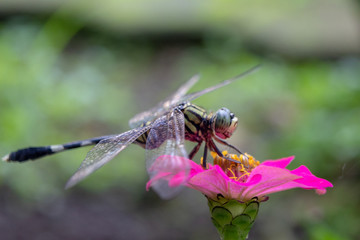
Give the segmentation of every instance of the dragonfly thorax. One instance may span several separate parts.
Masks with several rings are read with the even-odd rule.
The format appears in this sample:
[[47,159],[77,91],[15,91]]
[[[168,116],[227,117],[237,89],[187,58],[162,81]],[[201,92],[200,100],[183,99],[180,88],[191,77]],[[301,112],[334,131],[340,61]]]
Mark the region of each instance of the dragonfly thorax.
[[223,107],[224,108],[219,109],[213,116],[211,120],[211,127],[216,136],[222,139],[225,139],[231,137],[231,136],[236,129],[238,121],[237,117],[228,109]]

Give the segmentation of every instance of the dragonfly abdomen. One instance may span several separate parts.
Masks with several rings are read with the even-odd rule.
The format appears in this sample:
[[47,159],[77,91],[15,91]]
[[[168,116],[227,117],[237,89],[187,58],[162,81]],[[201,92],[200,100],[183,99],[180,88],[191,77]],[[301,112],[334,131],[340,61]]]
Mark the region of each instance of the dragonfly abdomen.
[[[167,139],[168,131],[170,131],[171,130],[167,128],[167,121],[157,121],[153,122],[148,122],[144,123],[139,127],[145,127],[151,125],[150,129],[146,131],[135,140],[134,143],[144,148],[149,149],[154,149],[160,147],[163,142]],[[149,139],[149,135],[150,133],[151,137]]]
[[146,147],[147,138],[150,130],[147,131],[136,139],[134,142],[136,144],[144,148]]
[[108,135],[110,136],[105,136],[79,141],[72,142],[64,144],[44,146],[40,147],[31,147],[20,149],[11,153],[7,155],[2,158],[3,161],[11,161],[22,162],[30,160],[34,160],[42,157],[60,152],[67,150],[96,144],[100,142],[102,140],[114,136],[112,135]]

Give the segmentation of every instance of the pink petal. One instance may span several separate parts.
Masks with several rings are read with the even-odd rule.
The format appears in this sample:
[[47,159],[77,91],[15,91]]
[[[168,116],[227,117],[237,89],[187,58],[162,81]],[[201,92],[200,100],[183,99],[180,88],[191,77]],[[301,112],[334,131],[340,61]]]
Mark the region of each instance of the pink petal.
[[[277,170],[273,169],[265,169],[259,168],[262,164],[252,172],[256,172],[261,170],[263,171],[262,175],[263,179],[262,183],[252,187],[252,189],[249,188],[248,194],[262,195],[266,195],[272,193],[286,190],[294,188],[312,189],[316,189],[318,194],[323,194],[326,192],[325,188],[334,186],[328,181],[317,177],[312,174],[307,167],[303,166],[291,171],[286,169],[279,170],[279,167]],[[274,176],[268,176],[269,173]],[[273,172],[275,171],[280,171],[277,173]]]
[[284,168],[288,166],[295,157],[296,156],[292,156],[288,157],[276,160],[267,160],[260,164],[262,165],[276,167],[280,168]]
[[261,179],[261,175],[255,175],[251,177],[248,181],[244,183],[240,182],[230,179],[218,165],[215,165],[208,170],[204,170],[191,178],[188,183],[189,187],[200,191],[209,197],[213,196],[214,198],[217,194],[221,194],[225,197],[230,198],[237,198],[247,187],[258,183]]
[[177,187],[185,183],[187,177],[185,172],[183,171],[181,172],[180,172],[176,174],[170,179],[168,184],[169,184],[170,187]]
[[147,182],[146,186],[146,190],[149,191],[150,187],[157,181],[161,179],[165,178],[170,175],[172,174],[169,172],[165,173],[167,172],[162,172],[158,174],[153,177]]
[[275,167],[267,166],[261,164],[253,170],[250,176],[255,175],[261,175],[262,178],[260,183],[248,187],[248,189],[244,192],[244,196],[246,199],[250,199],[256,196],[262,196],[271,192],[281,191],[286,189],[286,185],[296,179],[301,178],[294,174],[290,173],[290,171],[286,169]]
[[305,166],[303,165],[298,168],[291,171],[291,173],[295,174],[299,176],[300,176],[304,177],[296,180],[295,179],[296,182],[308,187],[311,189],[321,189],[329,187],[333,187],[333,185],[328,181],[324,179],[316,177],[316,176],[312,174],[308,168]]
[[160,155],[149,168],[148,171],[151,178],[146,185],[147,191],[152,186],[154,187],[156,182],[160,180],[164,180],[168,181],[169,187],[177,187],[183,184],[185,184],[188,178],[188,174],[190,163],[191,161],[185,157],[168,155]]
[[317,189],[315,190],[318,195],[322,195],[326,193],[326,189]]
[[256,174],[251,176],[246,183],[244,183],[235,181],[231,179],[230,183],[228,184],[230,185],[229,190],[229,194],[230,198],[235,199],[242,200],[246,200],[248,199],[244,199],[244,191],[245,191],[250,187],[257,184],[262,180],[262,176],[260,174]]
[[[201,172],[205,171],[202,167],[202,166],[198,164],[191,160],[188,160],[190,163],[191,168],[190,173],[190,177],[191,177]],[[212,167],[211,165],[210,167]]]
[[195,175],[191,178],[190,179],[188,183],[188,186],[192,188],[200,191],[206,195],[210,197],[216,196],[219,193],[223,194],[221,193],[227,192],[227,180],[229,179],[224,178],[224,172],[222,175],[219,169],[222,171],[220,167],[219,166],[215,166],[205,171],[203,171]]

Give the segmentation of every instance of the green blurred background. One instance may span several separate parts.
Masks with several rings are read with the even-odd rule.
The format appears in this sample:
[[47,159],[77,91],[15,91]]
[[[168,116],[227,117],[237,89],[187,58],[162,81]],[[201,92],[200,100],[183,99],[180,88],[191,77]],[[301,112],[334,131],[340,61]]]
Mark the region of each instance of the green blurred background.
[[[321,197],[312,192],[300,189],[270,195],[269,201],[261,205],[259,216],[250,234],[250,239],[359,239],[360,209],[360,167],[359,163],[360,129],[360,2],[355,0],[271,1],[191,1],[187,0],[125,1],[118,0],[84,1],[1,0],[0,5],[0,156],[22,147],[55,144],[122,132],[129,129],[127,122],[135,114],[152,106],[167,96],[195,73],[202,73],[202,79],[191,91],[200,90],[240,73],[259,63],[264,64],[259,72],[198,99],[193,102],[212,111],[224,106],[232,110],[240,120],[238,130],[229,141],[261,160],[297,155],[291,169],[304,164],[317,176],[330,180],[335,186]],[[113,161],[72,189],[64,191],[63,186],[78,167],[90,148],[69,151],[32,162],[21,164],[0,163],[0,239],[219,239],[211,222],[205,198],[197,192],[187,189],[171,201],[162,201],[152,192],[145,192],[147,177],[144,165],[144,150],[136,146],[130,146]]]

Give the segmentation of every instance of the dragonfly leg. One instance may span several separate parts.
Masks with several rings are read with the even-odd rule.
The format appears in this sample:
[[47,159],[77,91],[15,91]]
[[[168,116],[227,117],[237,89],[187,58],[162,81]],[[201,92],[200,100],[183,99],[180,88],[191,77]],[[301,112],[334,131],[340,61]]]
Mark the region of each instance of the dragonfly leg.
[[205,144],[204,149],[203,157],[201,163],[202,167],[205,169],[207,169],[207,162],[206,164],[207,156],[207,147],[208,149],[207,144]]
[[212,150],[216,152],[218,156],[219,156],[227,160],[237,163],[242,163],[240,162],[230,158],[225,157],[215,144],[212,140],[210,142],[209,140],[210,147],[211,145]]
[[220,143],[231,148],[239,153],[243,155],[245,155],[243,152],[234,146],[221,139],[214,137],[215,140]]
[[192,150],[189,155],[189,158],[192,160],[195,155],[199,150],[200,146],[201,146],[202,142],[199,142]]

